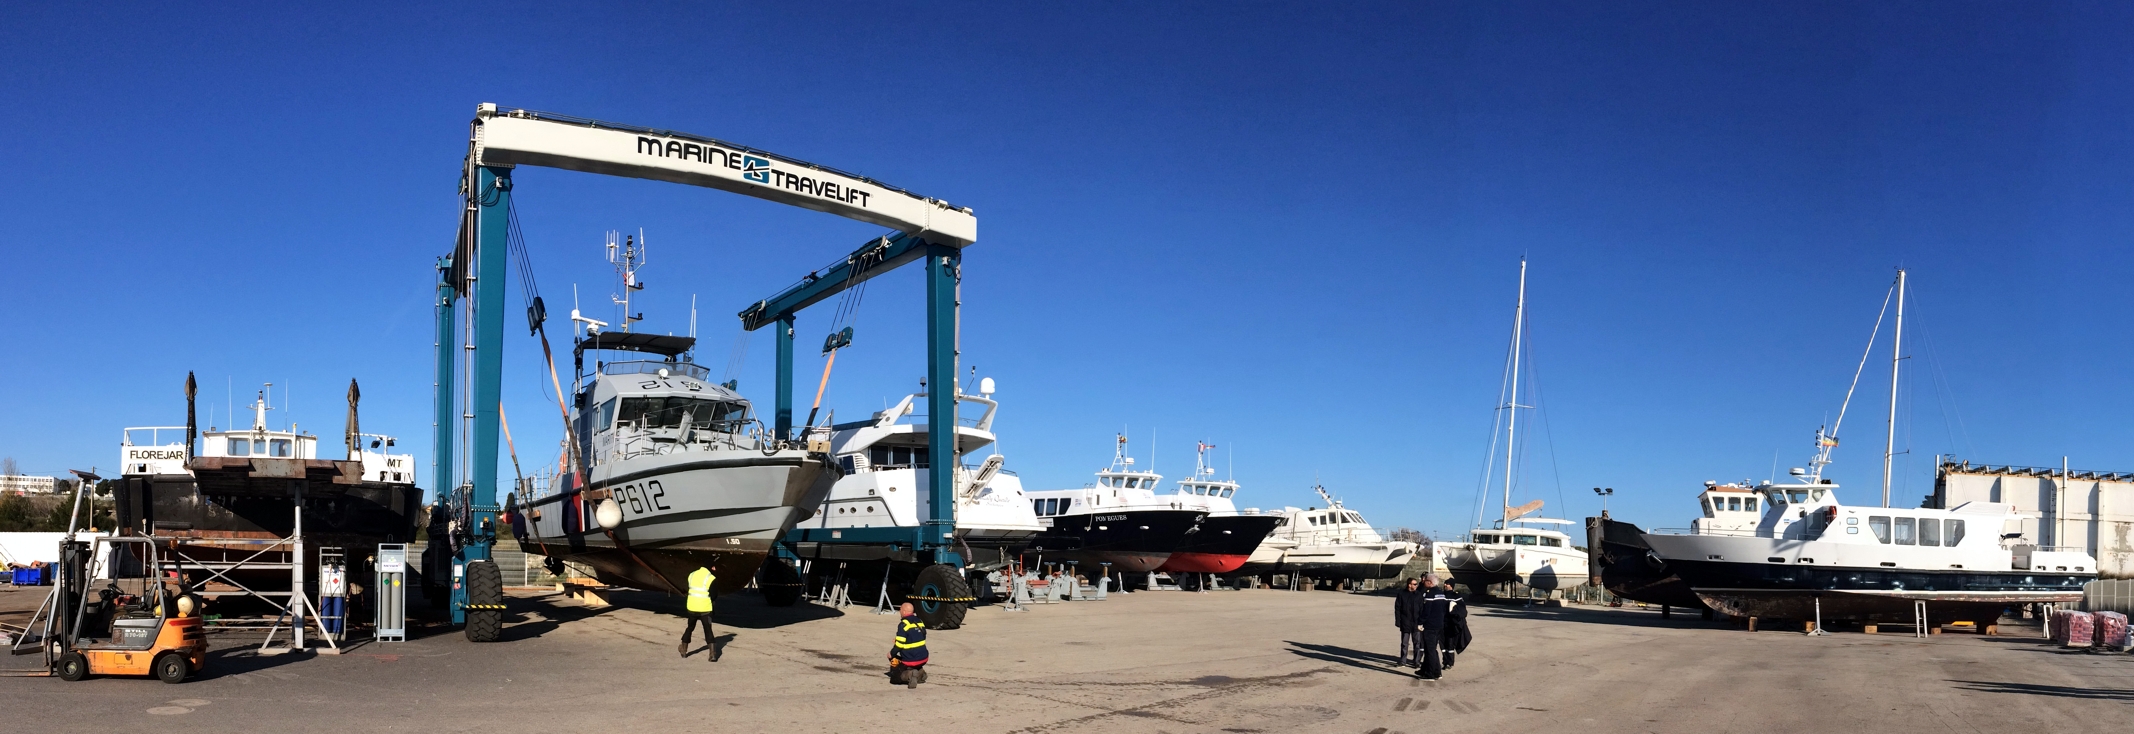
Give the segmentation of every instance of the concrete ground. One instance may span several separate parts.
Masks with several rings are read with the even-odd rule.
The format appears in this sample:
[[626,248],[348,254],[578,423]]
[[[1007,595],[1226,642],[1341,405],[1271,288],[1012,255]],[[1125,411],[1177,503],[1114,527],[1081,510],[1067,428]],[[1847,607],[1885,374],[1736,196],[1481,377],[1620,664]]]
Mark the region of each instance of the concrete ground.
[[[1581,732],[1766,732],[2125,731],[2134,713],[2134,655],[2063,652],[2035,638],[2035,628],[2004,626],[2005,636],[1838,633],[1817,639],[1786,631],[1748,632],[1717,623],[1621,609],[1478,607],[1472,617],[1476,644],[1441,682],[1423,682],[1391,666],[1396,641],[1387,597],[1260,590],[1210,593],[1150,592],[1016,612],[974,609],[966,629],[933,633],[931,682],[914,691],[887,683],[883,671],[893,620],[861,609],[768,608],[746,593],[720,600],[720,662],[708,662],[700,641],[686,659],[677,655],[677,600],[631,592],[600,610],[544,592],[515,594],[505,641],[477,646],[448,631],[404,643],[364,644],[343,655],[258,656],[223,639],[202,678],[176,686],[145,679],[0,678],[0,731],[103,732],[146,726],[212,731],[1049,732]],[[35,606],[26,591],[0,591],[0,610]],[[0,665],[33,668],[36,657],[19,657]]]

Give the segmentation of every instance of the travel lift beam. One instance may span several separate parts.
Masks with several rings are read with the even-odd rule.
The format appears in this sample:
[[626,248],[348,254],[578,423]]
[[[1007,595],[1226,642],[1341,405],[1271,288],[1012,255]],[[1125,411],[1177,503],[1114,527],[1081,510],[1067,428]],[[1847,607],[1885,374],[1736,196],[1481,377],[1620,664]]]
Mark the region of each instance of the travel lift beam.
[[[870,241],[837,264],[806,276],[801,283],[738,313],[746,331],[776,324],[778,377],[775,428],[779,436],[789,436],[792,428],[793,321],[799,311],[887,271],[923,258],[926,262],[928,455],[929,467],[955,467],[958,462],[956,433],[957,285],[960,275],[960,250],[955,246],[934,243],[922,235],[903,233]],[[955,471],[928,471],[927,509],[919,527],[847,528],[795,528],[787,534],[786,543],[804,542],[894,545],[909,547],[922,562],[962,567],[964,559],[953,551],[955,520]]]
[[[470,565],[488,563],[495,537],[497,452],[499,434],[507,247],[512,168],[527,165],[703,186],[829,213],[893,229],[901,264],[922,256],[928,259],[929,381],[938,387],[955,385],[955,281],[961,249],[977,241],[974,213],[863,177],[707,137],[526,110],[504,110],[484,102],[472,122],[462,185],[466,206],[454,255],[439,262],[435,485],[441,510],[452,520],[452,622],[466,624],[470,611],[496,619],[501,612],[485,603],[469,604]],[[891,267],[886,257],[881,263],[845,264],[866,272],[817,279],[750,309],[768,316],[779,325],[778,429],[782,438],[791,427],[791,322],[795,311]],[[953,504],[953,472],[935,472],[930,494],[935,500],[924,528],[953,533]],[[935,420],[929,429],[934,466],[954,466],[954,421]],[[462,352],[472,356],[465,413],[454,402],[455,364]],[[463,431],[471,436],[465,481],[453,482],[453,442]],[[932,415],[955,415],[954,390],[936,387],[929,395]],[[469,300],[471,338],[464,341],[456,334],[456,299]],[[469,638],[494,638],[494,624],[469,625]],[[943,557],[949,539],[936,534],[925,544]]]

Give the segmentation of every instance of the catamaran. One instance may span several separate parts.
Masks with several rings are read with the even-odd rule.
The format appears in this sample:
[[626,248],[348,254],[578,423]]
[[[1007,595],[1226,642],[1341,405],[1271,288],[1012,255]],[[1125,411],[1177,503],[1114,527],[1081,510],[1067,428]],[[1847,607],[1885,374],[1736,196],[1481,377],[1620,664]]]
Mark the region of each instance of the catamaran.
[[1466,542],[1443,542],[1435,544],[1444,564],[1456,581],[1478,590],[1492,584],[1514,582],[1544,592],[1566,589],[1589,580],[1589,559],[1584,551],[1574,547],[1568,534],[1545,526],[1566,525],[1573,521],[1534,516],[1544,504],[1538,499],[1515,508],[1511,502],[1517,468],[1516,418],[1518,409],[1532,407],[1519,404],[1519,371],[1524,339],[1524,314],[1527,263],[1522,259],[1508,370],[1506,401],[1503,405],[1505,455],[1502,515],[1491,526],[1473,529]]

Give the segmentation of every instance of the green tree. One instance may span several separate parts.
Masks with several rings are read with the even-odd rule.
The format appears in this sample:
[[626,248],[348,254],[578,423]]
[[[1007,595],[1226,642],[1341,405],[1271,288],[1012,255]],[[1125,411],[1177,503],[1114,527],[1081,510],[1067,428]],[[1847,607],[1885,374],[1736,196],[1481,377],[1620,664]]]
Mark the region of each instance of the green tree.
[[34,523],[32,517],[33,509],[28,499],[22,496],[10,494],[0,497],[0,532],[19,532],[31,530]]

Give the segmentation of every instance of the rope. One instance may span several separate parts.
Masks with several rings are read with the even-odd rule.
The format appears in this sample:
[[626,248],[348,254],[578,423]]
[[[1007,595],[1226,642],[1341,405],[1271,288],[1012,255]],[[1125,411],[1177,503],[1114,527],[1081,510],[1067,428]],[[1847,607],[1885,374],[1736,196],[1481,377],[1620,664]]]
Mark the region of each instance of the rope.
[[975,596],[959,597],[940,597],[916,595],[909,595],[906,600],[917,601],[944,602],[953,603],[968,603],[977,601]]

